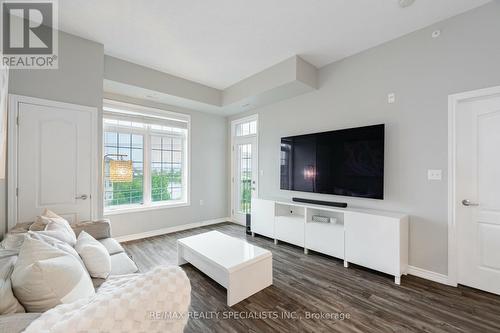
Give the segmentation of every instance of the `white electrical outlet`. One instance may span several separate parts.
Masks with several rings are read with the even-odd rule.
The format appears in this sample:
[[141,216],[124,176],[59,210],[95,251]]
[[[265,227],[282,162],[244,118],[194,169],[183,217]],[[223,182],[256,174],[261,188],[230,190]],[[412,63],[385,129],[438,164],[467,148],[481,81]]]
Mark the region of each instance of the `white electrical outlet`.
[[441,181],[442,179],[442,170],[428,170],[428,180],[437,181]]
[[388,94],[388,103],[391,104],[395,103],[396,99],[396,97],[395,93],[392,93]]
[[202,198],[199,202],[201,207],[202,206],[204,205],[204,201]]

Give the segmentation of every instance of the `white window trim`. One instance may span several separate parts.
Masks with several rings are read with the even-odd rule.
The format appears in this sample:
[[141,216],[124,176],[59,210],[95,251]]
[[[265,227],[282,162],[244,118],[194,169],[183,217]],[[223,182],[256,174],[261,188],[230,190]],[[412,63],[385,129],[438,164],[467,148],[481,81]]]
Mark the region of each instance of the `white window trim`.
[[[184,154],[184,160],[186,165],[183,180],[185,183],[185,197],[181,200],[177,200],[158,202],[151,202],[141,205],[136,204],[132,205],[121,205],[114,208],[108,208],[104,207],[104,174],[101,175],[103,179],[101,188],[103,207],[103,216],[117,215],[136,212],[183,207],[190,206],[191,200],[191,116],[186,114],[159,109],[152,108],[139,105],[126,103],[105,99],[103,102],[103,108],[107,107],[132,113],[168,119],[172,119],[185,121],[187,124],[186,148],[188,152]],[[164,133],[149,130],[143,141],[144,152],[143,165],[143,177],[145,179],[151,175],[151,164],[146,149],[150,149],[150,144],[145,143],[149,140],[149,136],[155,134],[164,135]],[[106,126],[103,120],[102,125],[103,132],[102,141],[102,150],[104,153],[104,137],[105,127],[120,132],[120,127]],[[144,183],[144,198],[151,196],[150,180]],[[144,134],[145,131],[131,129],[126,132],[131,133]],[[104,114],[103,118],[107,117]]]

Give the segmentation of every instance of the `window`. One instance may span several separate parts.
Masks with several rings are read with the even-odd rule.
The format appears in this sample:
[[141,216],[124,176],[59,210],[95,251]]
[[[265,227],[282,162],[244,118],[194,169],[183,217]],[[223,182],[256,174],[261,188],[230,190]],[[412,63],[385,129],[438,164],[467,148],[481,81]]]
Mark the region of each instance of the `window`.
[[[185,205],[189,203],[188,182],[188,156],[189,116],[165,111],[146,108],[114,102],[105,102],[103,122],[104,186],[104,208],[106,212],[118,211],[126,209],[136,209],[180,205]],[[117,159],[130,160],[132,164],[132,180],[128,182],[112,182],[110,176],[110,161]]]
[[152,202],[171,200],[179,200],[182,196],[182,156],[183,152],[182,145],[182,139],[173,137],[154,135],[151,138],[152,155],[151,159],[152,171]]
[[251,120],[253,121],[244,122],[236,125],[236,133],[235,133],[237,137],[252,135],[255,135],[257,132],[257,121],[255,120]]
[[[132,161],[133,171],[133,181],[124,183],[113,183],[109,178],[109,171],[110,159],[106,158],[105,165],[105,187],[104,191],[105,207],[138,204],[142,204],[144,201],[143,191],[144,185],[144,166],[143,159],[144,153],[143,136],[139,134],[126,133],[115,131],[104,131],[104,152],[105,156],[114,157],[118,154],[126,155]],[[107,118],[105,122],[110,122]]]

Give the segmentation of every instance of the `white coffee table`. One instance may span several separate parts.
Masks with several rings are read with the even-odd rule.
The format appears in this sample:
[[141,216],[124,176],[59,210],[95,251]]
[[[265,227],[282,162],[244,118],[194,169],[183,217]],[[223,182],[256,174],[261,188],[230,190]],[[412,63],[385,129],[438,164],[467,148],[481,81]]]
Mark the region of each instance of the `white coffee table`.
[[231,306],[267,287],[272,285],[272,252],[248,243],[244,240],[229,236],[217,231],[211,231],[177,240],[178,265],[182,265],[188,262],[227,289],[227,304]]

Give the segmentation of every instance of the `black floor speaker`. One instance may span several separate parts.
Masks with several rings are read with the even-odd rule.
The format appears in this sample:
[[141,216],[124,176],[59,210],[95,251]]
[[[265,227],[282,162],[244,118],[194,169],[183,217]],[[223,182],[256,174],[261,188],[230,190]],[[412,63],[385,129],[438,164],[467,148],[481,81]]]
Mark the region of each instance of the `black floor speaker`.
[[251,235],[251,214],[246,214],[246,233],[247,235]]

